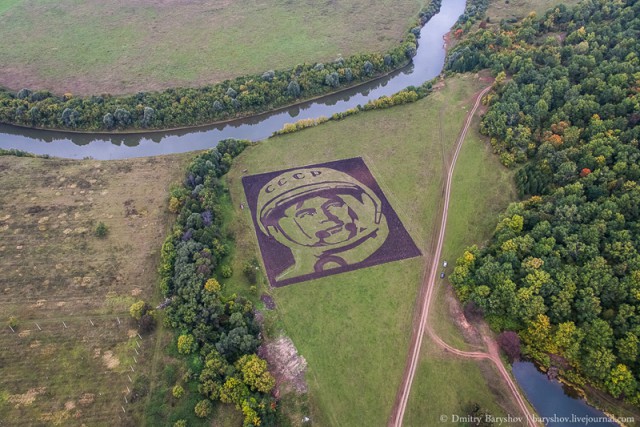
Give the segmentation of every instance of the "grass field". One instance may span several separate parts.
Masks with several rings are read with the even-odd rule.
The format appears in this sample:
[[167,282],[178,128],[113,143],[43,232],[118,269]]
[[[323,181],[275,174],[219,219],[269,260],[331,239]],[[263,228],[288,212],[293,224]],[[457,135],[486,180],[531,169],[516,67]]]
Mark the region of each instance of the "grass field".
[[[141,376],[151,376],[156,346],[155,335],[137,337],[137,326],[128,315],[129,304],[139,299],[155,302],[156,262],[169,220],[166,207],[167,192],[171,182],[181,179],[188,155],[106,162],[0,157],[0,313],[0,322],[0,420],[7,425],[136,425],[143,407],[124,400]],[[110,227],[105,239],[96,238],[93,231],[98,220]],[[19,322],[13,333],[7,325],[8,316],[15,316]]]
[[[425,260],[415,258],[270,290],[277,304],[278,325],[291,337],[301,353],[309,363],[308,379],[313,420],[319,425],[385,425],[401,378],[407,352],[415,299]],[[251,174],[361,155],[405,226],[423,252],[429,250],[440,203],[443,167],[450,157],[453,144],[462,124],[471,96],[485,84],[470,76],[447,79],[446,87],[417,103],[382,111],[375,111],[262,142],[244,152],[237,160],[227,178],[235,208],[236,260],[235,271],[240,271],[243,260],[258,255],[248,210],[241,211],[238,204],[245,199],[239,182],[244,170]],[[503,206],[511,190],[496,191],[492,181],[500,176],[495,185],[505,185],[506,175],[494,167],[481,167],[489,153],[478,151],[465,151],[461,160],[469,169],[467,177],[479,176],[467,195],[459,200],[470,209],[460,220],[477,217],[466,231],[467,242],[473,237],[483,238],[493,227],[488,218]],[[432,401],[443,408],[460,407],[469,399],[485,403],[492,408],[498,407],[480,369],[473,363],[449,360],[446,368],[462,381],[454,383],[445,375],[421,377],[415,391],[418,399],[423,388],[438,390],[439,397]],[[432,370],[442,369],[441,356],[424,358],[424,364]],[[233,289],[242,290],[242,279],[237,275],[227,284]],[[449,313],[438,311],[443,324]],[[450,328],[449,335],[460,336],[454,328]],[[441,413],[431,407],[428,414]]]
[[251,73],[261,73],[270,69],[283,69],[305,62],[326,61],[361,52],[382,51],[398,43],[424,2],[420,0],[385,0],[373,2],[362,0],[334,0],[320,3],[312,1],[268,0],[262,2],[218,0],[136,0],[128,2],[24,0],[0,0],[0,69],[0,85],[16,90],[26,87],[33,89],[48,89],[58,93],[70,92],[74,94],[126,93],[180,86],[197,86]]
[[[449,275],[453,270],[455,261],[463,252],[464,248],[473,244],[480,245],[489,238],[496,224],[498,216],[515,197],[511,173],[501,165],[489,146],[478,133],[478,118],[475,119],[458,159],[453,182],[443,257],[449,264],[445,270]],[[440,421],[440,415],[466,415],[466,407],[471,403],[477,403],[495,416],[518,415],[516,408],[512,406],[511,397],[500,384],[490,380],[498,377],[490,363],[482,362],[479,370],[469,371],[469,366],[478,366],[475,362],[467,360],[456,360],[431,346],[429,342],[425,341],[408,406],[405,418],[406,426],[432,425]],[[445,278],[438,289],[431,317],[436,331],[447,342],[459,348],[470,350],[474,348],[465,341],[449,315],[453,291]],[[458,386],[445,393],[431,386],[434,382],[447,380]],[[488,383],[492,393],[488,394],[475,390],[479,386],[484,388]]]

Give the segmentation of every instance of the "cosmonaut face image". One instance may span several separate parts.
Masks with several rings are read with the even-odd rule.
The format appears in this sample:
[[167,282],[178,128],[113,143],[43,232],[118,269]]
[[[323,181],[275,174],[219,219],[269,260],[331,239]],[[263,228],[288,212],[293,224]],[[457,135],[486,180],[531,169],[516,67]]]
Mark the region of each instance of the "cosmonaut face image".
[[[394,225],[402,226],[379,189],[373,189],[346,171],[321,165],[316,165],[273,173],[244,177],[243,182],[265,262],[265,266],[272,285],[277,286],[285,282],[300,281],[304,278],[332,274],[349,269],[358,268],[384,245],[388,238],[390,230],[385,211],[393,213]],[[375,182],[360,158],[342,162],[361,162],[368,181]],[[278,252],[282,255],[276,263],[278,267],[270,270],[270,261]],[[420,253],[409,238],[409,247]],[[259,187],[253,183],[256,177],[261,177]],[[269,250],[269,255],[265,256],[265,250]],[[289,258],[287,263],[281,258]]]

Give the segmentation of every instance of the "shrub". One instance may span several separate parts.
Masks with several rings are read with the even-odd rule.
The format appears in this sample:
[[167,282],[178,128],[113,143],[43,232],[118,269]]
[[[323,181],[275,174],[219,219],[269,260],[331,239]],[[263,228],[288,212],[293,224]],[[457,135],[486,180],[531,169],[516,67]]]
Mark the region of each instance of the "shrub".
[[189,334],[185,334],[178,337],[177,345],[178,353],[186,355],[191,354],[194,350],[195,345],[195,341],[193,336]]
[[233,270],[231,266],[227,264],[221,266],[220,271],[222,277],[226,278],[230,278],[233,274]]
[[155,118],[155,111],[153,108],[149,107],[144,107],[143,114],[142,125],[145,127],[152,125]]
[[61,117],[64,125],[68,127],[74,127],[78,124],[79,116],[80,116],[78,112],[74,110],[69,108],[65,108],[62,113]]
[[194,410],[195,414],[199,417],[201,418],[205,418],[209,416],[211,414],[212,410],[212,405],[210,401],[208,400],[202,400],[196,404]]
[[130,395],[130,401],[134,402],[144,397],[148,393],[150,384],[149,379],[144,375],[140,375],[135,379]]
[[338,73],[334,72],[327,75],[326,75],[324,83],[329,86],[334,87],[334,88],[339,86],[339,77]]
[[294,80],[292,80],[289,84],[287,88],[287,91],[289,95],[296,98],[300,96],[301,92],[301,90],[300,86],[298,82]]
[[104,238],[108,235],[109,230],[108,226],[102,222],[99,222],[96,227],[94,231],[96,236],[100,238]]
[[10,316],[7,323],[11,328],[16,329],[18,326],[18,319],[14,316]]
[[138,321],[141,320],[142,316],[145,315],[148,310],[148,306],[143,300],[139,300],[131,305],[129,311],[131,317]]
[[275,379],[269,372],[267,369],[267,362],[253,353],[252,355],[244,355],[235,363],[235,367],[241,372],[244,383],[254,391],[258,391],[264,393],[269,393],[275,385]]
[[178,213],[181,207],[181,205],[180,201],[177,197],[173,196],[172,196],[169,201],[169,211],[173,213]]
[[223,110],[224,110],[224,106],[219,100],[215,100],[213,103],[213,108],[215,112],[219,112]]
[[151,313],[153,312],[148,312],[141,317],[139,321],[139,328],[141,333],[144,334],[151,332],[155,329],[155,319]]
[[247,262],[243,267],[243,272],[245,276],[251,284],[255,284],[256,283],[258,267],[252,263]]
[[113,116],[117,125],[123,127],[129,126],[132,122],[132,118],[130,112],[127,110],[123,108],[119,108],[114,112]]
[[363,65],[363,70],[364,74],[368,76],[369,75],[373,72],[374,68],[373,64],[369,61],[365,61],[365,62]]
[[183,419],[179,419],[181,420],[177,420],[173,425],[173,427],[187,427],[187,421]]
[[504,331],[498,336],[497,341],[500,346],[503,350],[511,362],[520,359],[520,341],[519,337],[517,333],[513,331]]
[[108,129],[113,129],[115,126],[115,120],[114,116],[110,113],[108,113],[103,116],[103,120],[102,121],[104,126]]
[[275,75],[275,72],[272,70],[271,70],[264,72],[262,76],[263,80],[270,82],[274,79]]
[[212,278],[206,281],[204,288],[209,292],[218,292],[221,290],[221,286],[219,282],[214,278]]
[[179,385],[175,385],[172,390],[172,395],[177,399],[181,398],[184,394],[184,392],[185,392],[183,387]]
[[24,88],[17,92],[16,97],[19,99],[25,99],[30,96],[31,92],[29,89]]

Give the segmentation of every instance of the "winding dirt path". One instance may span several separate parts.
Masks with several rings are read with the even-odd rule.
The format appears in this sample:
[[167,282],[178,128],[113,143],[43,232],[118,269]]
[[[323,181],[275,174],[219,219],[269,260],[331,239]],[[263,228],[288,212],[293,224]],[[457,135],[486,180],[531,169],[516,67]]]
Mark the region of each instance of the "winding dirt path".
[[519,390],[506,370],[500,358],[498,349],[492,339],[483,335],[483,339],[488,348],[488,352],[470,351],[465,351],[454,348],[445,342],[436,334],[428,320],[431,303],[433,299],[436,280],[445,235],[453,176],[455,165],[468,130],[482,98],[492,87],[488,86],[477,94],[473,107],[468,113],[463,127],[456,142],[455,152],[448,170],[445,184],[444,201],[436,248],[432,256],[431,266],[426,265],[418,301],[419,309],[414,324],[409,354],[400,388],[397,393],[388,424],[389,427],[401,427],[415,373],[417,369],[422,341],[426,330],[436,345],[448,352],[461,357],[484,360],[491,360],[511,391],[522,413],[526,418],[526,423],[531,427],[536,427],[533,414],[522,397]]

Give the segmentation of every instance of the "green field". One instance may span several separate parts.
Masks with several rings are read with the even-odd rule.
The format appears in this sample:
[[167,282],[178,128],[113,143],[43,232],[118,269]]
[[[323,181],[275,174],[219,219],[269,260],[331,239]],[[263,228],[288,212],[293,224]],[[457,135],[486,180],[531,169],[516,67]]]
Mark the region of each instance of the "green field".
[[[462,254],[465,247],[474,244],[480,245],[489,238],[496,224],[498,216],[515,197],[511,173],[502,166],[482,137],[475,131],[469,131],[458,159],[454,175],[445,242],[442,259],[448,261],[447,273],[451,273],[458,257]],[[424,345],[405,417],[406,426],[431,425],[438,422],[440,415],[465,415],[466,406],[471,403],[477,403],[495,416],[504,416],[508,413],[517,416],[517,409],[511,405],[511,397],[500,384],[491,381],[498,376],[489,362],[481,362],[481,370],[469,371],[469,366],[478,366],[475,362],[467,360],[455,361],[444,353],[431,347],[427,341]],[[465,341],[451,318],[449,308],[452,303],[452,291],[446,279],[438,289],[431,316],[436,332],[450,344],[468,350],[479,350]],[[431,385],[440,381],[448,381],[458,386],[445,393]],[[491,384],[493,395],[481,392],[487,384]],[[478,129],[477,117],[470,129]]]
[[305,62],[327,61],[357,53],[385,50],[398,43],[424,3],[420,0],[387,0],[372,2],[361,0],[337,0],[321,3],[309,1],[269,0],[262,2],[218,0],[136,0],[127,2],[24,0],[0,0],[0,65],[0,85],[16,90],[26,87],[33,89],[48,89],[57,93],[90,94],[111,93],[116,94],[155,90],[179,86],[197,86],[243,75],[290,67]]
[[[309,364],[307,379],[309,383],[312,418],[320,425],[382,425],[386,424],[405,363],[416,295],[421,279],[425,258],[414,258],[271,290],[278,307],[276,326],[290,336]],[[242,173],[253,174],[361,155],[405,226],[423,252],[430,247],[439,210],[444,166],[450,157],[452,148],[473,94],[486,84],[468,75],[447,80],[446,86],[420,102],[383,111],[368,112],[339,122],[332,122],[300,132],[264,141],[247,150],[237,159],[227,178],[235,208],[234,230],[237,243],[234,271],[240,271],[244,261],[258,254],[248,209],[240,210],[238,205],[245,201],[240,181]],[[493,228],[491,220],[508,199],[511,191],[506,174],[493,164],[481,167],[489,154],[481,144],[479,150],[464,150],[460,163],[469,169],[467,177],[477,176],[470,191],[455,201],[469,209],[457,219],[464,221],[475,218],[468,230],[460,230],[453,234],[465,239],[465,243],[484,238]],[[414,391],[418,399],[424,386],[440,392],[443,408],[460,407],[469,399],[498,408],[477,364],[448,360],[448,369],[460,379],[473,378],[471,382],[453,383],[445,376],[421,378]],[[425,358],[423,363],[432,369],[440,369],[440,356]],[[242,290],[242,280],[237,275],[227,284],[231,289]],[[449,317],[447,311],[436,311],[441,324]],[[450,328],[448,334],[460,339],[456,328]],[[448,407],[444,405],[444,399],[457,396]],[[502,187],[502,191],[495,189],[494,184]]]

